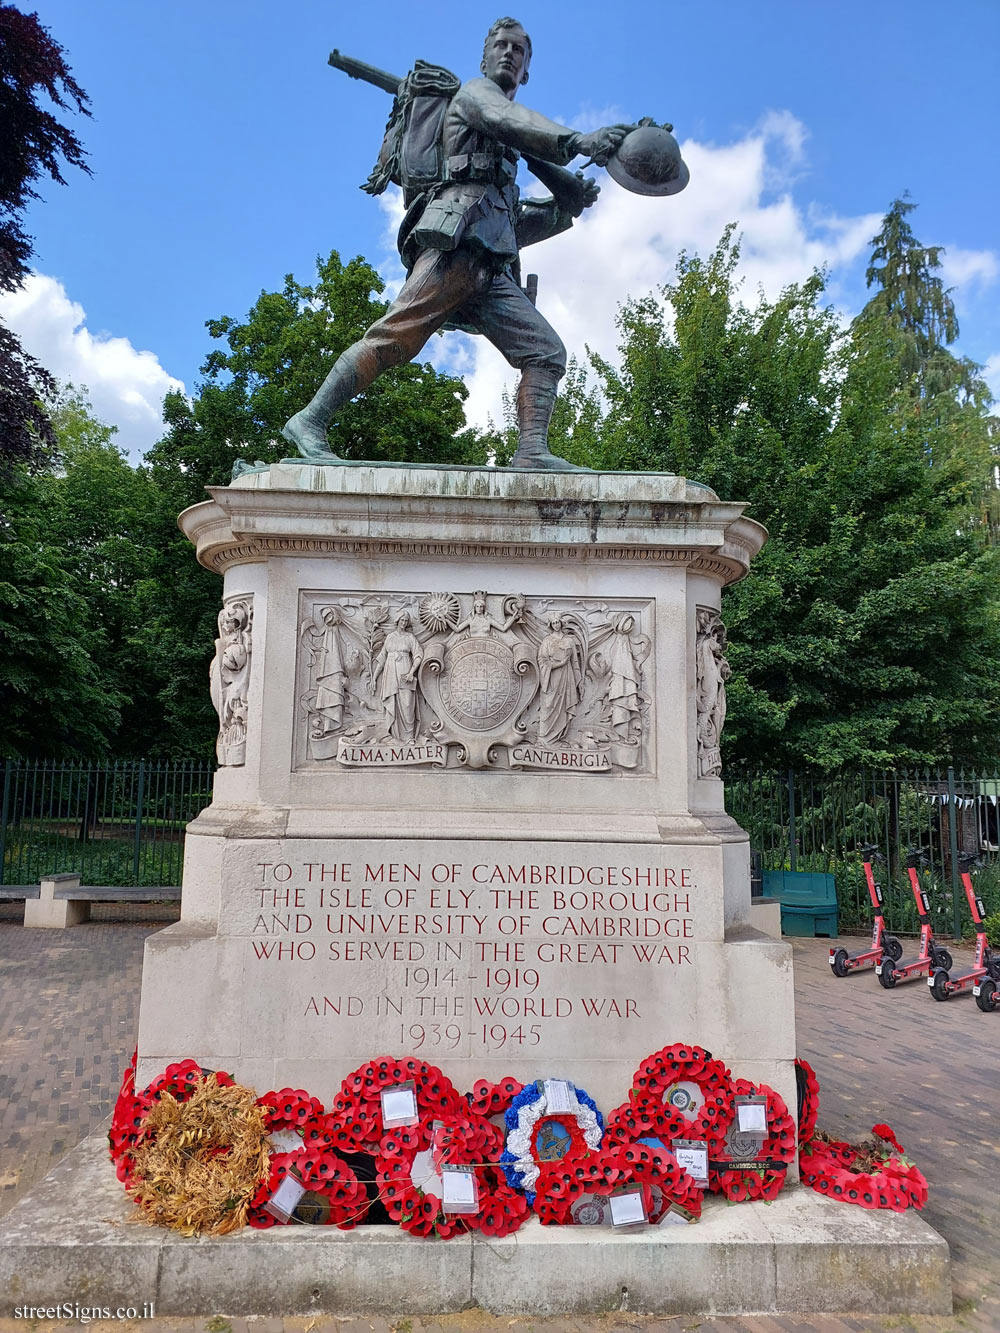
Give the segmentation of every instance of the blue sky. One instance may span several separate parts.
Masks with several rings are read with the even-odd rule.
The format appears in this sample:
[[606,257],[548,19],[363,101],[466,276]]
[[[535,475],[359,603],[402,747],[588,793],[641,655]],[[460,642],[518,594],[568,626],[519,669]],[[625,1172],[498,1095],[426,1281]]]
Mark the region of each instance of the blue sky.
[[[907,189],[919,206],[911,221],[922,242],[946,245],[946,280],[956,288],[964,352],[987,365],[1000,394],[1000,252],[996,149],[1000,0],[957,0],[947,7],[927,0],[788,0],[679,6],[638,0],[625,7],[582,0],[574,6],[537,2],[513,9],[533,37],[534,59],[522,101],[578,129],[645,115],[672,120],[693,172],[687,192],[670,200],[627,196],[601,172],[602,197],[574,232],[530,252],[540,278],[540,305],[577,355],[588,345],[613,352],[616,301],[645,293],[670,277],[679,248],[706,252],[730,219],[742,228],[748,297],[761,285],[769,294],[822,263],[831,267],[831,299],[849,316],[863,303],[867,242],[893,198]],[[90,153],[93,179],[71,172],[67,188],[47,187],[28,215],[39,276],[0,309],[34,352],[59,375],[88,383],[97,412],[121,426],[119,441],[135,457],[156,438],[159,400],[171,380],[192,390],[211,342],[203,325],[209,317],[244,314],[262,289],[278,286],[287,271],[308,281],[316,255],[335,247],[346,257],[363,252],[392,282],[400,277],[392,245],[394,200],[376,203],[358,189],[377,153],[390,99],[326,66],[331,47],[402,74],[417,56],[446,65],[465,78],[476,74],[484,32],[498,13],[496,0],[414,6],[392,0],[367,5],[326,0],[170,0],[39,0],[36,6],[92,100],[94,118],[74,124]],[[500,392],[513,375],[481,341],[454,336],[428,349],[436,364],[467,373],[473,419],[500,415]]]

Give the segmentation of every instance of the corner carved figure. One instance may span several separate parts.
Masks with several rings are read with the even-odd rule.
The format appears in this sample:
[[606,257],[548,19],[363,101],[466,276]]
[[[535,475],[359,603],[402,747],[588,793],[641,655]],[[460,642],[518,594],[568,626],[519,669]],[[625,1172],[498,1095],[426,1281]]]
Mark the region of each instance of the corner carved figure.
[[[406,212],[399,234],[399,250],[408,275],[399,295],[362,338],[341,355],[310,402],[287,421],[281,433],[311,462],[343,462],[328,448],[327,431],[339,410],[387,369],[414,359],[434,332],[449,326],[485,336],[521,374],[517,395],[519,443],[513,468],[581,471],[549,451],[547,439],[558,384],[567,369],[564,344],[520,286],[519,249],[565,231],[599,196],[597,183],[563,168],[578,156],[604,167],[636,125],[618,124],[581,134],[513,101],[528,78],[533,44],[520,22],[501,17],[486,35],[479,76],[464,83],[443,68],[420,61],[404,80],[333,54],[331,63],[396,94],[379,161],[364,189],[378,195],[391,181],[402,187]],[[522,199],[515,180],[521,154],[552,196]]]
[[373,674],[373,686],[379,690],[384,717],[383,738],[404,741],[414,741],[417,731],[417,671],[424,656],[418,639],[412,632],[412,621],[409,612],[403,611],[397,615],[394,629],[387,634],[375,662]]
[[719,613],[712,608],[697,608],[696,668],[697,747],[698,777],[703,778],[719,776],[722,772],[721,739],[726,713],[726,683],[732,673],[725,655],[726,633]]
[[246,598],[226,603],[218,615],[219,636],[215,644],[216,651],[210,667],[210,696],[219,717],[220,726],[216,747],[219,763],[224,766],[239,766],[245,763],[248,710],[248,695],[252,648],[252,599]]

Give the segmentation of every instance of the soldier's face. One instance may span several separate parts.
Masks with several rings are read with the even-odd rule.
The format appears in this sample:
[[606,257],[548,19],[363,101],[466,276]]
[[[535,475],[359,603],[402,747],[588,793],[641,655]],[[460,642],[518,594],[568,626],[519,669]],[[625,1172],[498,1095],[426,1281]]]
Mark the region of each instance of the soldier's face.
[[499,86],[510,97],[525,79],[529,59],[526,35],[520,27],[499,29],[489,40],[484,55],[482,70],[485,76]]

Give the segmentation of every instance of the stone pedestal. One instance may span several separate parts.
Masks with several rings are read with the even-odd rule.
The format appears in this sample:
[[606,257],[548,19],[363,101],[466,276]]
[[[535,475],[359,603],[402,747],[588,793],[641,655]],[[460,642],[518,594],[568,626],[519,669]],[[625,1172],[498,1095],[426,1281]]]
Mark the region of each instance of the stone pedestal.
[[517,1233],[499,1241],[476,1232],[444,1241],[419,1239],[394,1227],[363,1226],[349,1232],[307,1225],[242,1231],[223,1237],[186,1237],[167,1229],[128,1224],[132,1207],[109,1165],[103,1132],[85,1140],[0,1222],[0,1287],[9,1308],[70,1304],[154,1310],[160,1317],[311,1315],[442,1315],[476,1306],[495,1315],[602,1314],[618,1311],[692,1315],[831,1311],[949,1314],[952,1306],[948,1246],[917,1213],[868,1212],[791,1185],[772,1204],[746,1203],[734,1207],[711,1195],[698,1225],[615,1232],[605,1227],[543,1227],[531,1217]]
[[607,1112],[624,1099],[643,1056],[676,1039],[703,1044],[742,1076],[774,1085],[794,1107],[794,1017],[790,950],[751,927],[748,838],[725,813],[717,744],[726,672],[718,613],[722,586],[744,576],[765,532],[708,489],[673,476],[312,465],[301,462],[246,475],[180,516],[201,562],[225,578],[212,690],[221,719],[214,801],[188,828],[181,921],[147,941],[140,1016],[138,1082],[188,1055],[258,1088],[302,1087],[328,1103],[346,1073],[376,1053],[421,1054],[466,1089],[478,1077],[569,1077]]

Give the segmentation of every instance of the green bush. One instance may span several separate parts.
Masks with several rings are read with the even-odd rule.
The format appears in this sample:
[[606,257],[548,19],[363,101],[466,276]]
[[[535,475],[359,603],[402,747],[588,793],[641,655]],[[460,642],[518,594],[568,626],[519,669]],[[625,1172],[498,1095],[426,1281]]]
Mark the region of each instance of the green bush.
[[96,838],[81,843],[77,838],[55,834],[40,836],[36,831],[30,834],[10,837],[7,844],[4,869],[4,883],[35,884],[45,873],[78,872],[86,885],[139,886],[175,885],[180,883],[183,857],[183,842],[179,840],[144,839],[140,845],[139,872],[135,873],[133,840]]

